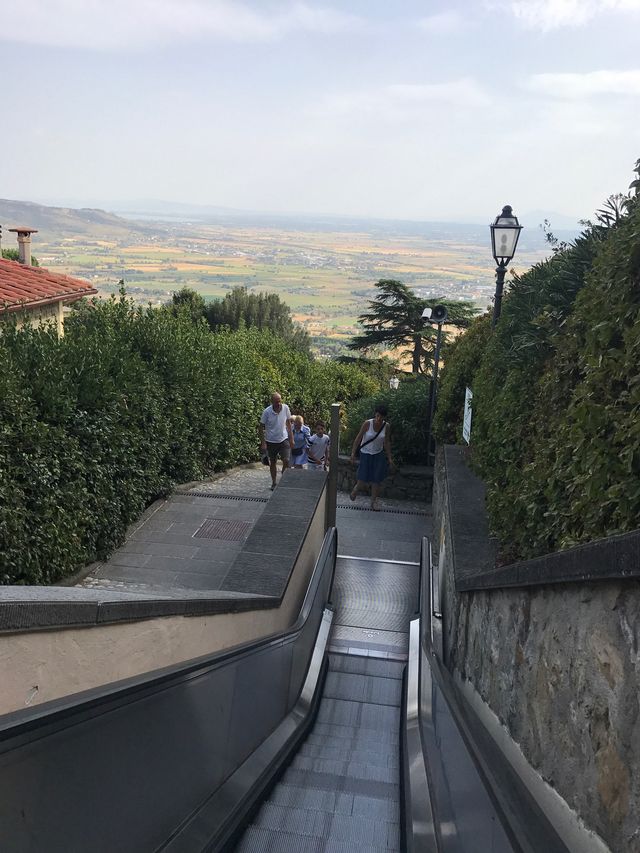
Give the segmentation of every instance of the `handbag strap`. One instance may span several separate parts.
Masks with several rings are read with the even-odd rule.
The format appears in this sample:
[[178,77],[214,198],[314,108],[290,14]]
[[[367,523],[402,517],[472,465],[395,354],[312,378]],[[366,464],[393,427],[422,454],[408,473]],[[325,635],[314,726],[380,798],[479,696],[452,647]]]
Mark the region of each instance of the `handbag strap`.
[[373,437],[364,442],[360,443],[359,450],[361,450],[365,446],[374,441],[375,441],[385,427],[387,422],[385,420],[380,428]]

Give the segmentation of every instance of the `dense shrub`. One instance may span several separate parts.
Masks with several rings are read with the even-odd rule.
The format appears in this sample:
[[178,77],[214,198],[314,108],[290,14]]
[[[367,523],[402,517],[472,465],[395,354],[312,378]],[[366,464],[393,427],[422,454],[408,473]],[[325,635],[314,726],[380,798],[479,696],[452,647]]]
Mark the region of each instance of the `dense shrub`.
[[537,404],[529,435],[537,450],[523,469],[518,502],[530,511],[514,542],[517,552],[528,555],[563,547],[640,527],[640,204],[631,207],[628,216],[610,230],[599,251],[562,335],[558,336],[556,353],[546,366],[537,388]]
[[450,356],[440,396],[439,435],[449,441],[459,429],[461,418],[460,389],[468,383],[475,393],[471,459],[488,486],[488,508],[493,529],[503,544],[503,558],[527,557],[640,526],[640,377],[638,365],[640,350],[640,216],[638,198],[613,198],[573,244],[558,247],[550,259],[515,277],[506,296],[500,321],[487,342],[478,368],[471,354],[477,342],[460,343]]
[[462,441],[462,429],[466,386],[472,385],[475,374],[481,362],[490,334],[490,316],[485,314],[473,321],[467,332],[459,336],[449,348],[443,370],[440,378],[436,412],[434,420],[434,434],[438,441],[445,443],[454,443]]
[[54,581],[91,560],[104,557],[122,541],[127,527],[150,501],[169,492],[173,485],[257,457],[257,422],[272,390],[280,390],[288,402],[310,420],[328,416],[330,404],[340,398],[347,402],[374,391],[375,383],[352,367],[316,362],[263,330],[212,333],[205,322],[195,324],[189,316],[167,310],[139,309],[124,297],[77,311],[67,322],[65,337],[59,340],[53,327],[18,329],[7,323],[0,334],[0,583],[45,583]]
[[351,405],[347,412],[348,417],[347,428],[341,443],[341,452],[350,454],[353,442],[364,420],[373,416],[376,403],[386,403],[388,410],[388,419],[391,425],[391,443],[393,460],[398,464],[427,464],[427,430],[429,395],[429,383],[425,377],[406,377],[400,383],[397,391],[388,391],[361,400]]

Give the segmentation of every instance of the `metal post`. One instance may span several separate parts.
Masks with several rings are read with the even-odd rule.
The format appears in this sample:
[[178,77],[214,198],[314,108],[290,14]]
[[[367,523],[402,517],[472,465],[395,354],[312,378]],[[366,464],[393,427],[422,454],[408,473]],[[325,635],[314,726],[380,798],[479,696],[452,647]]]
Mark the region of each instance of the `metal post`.
[[436,342],[436,347],[434,357],[434,362],[429,402],[428,428],[427,433],[427,464],[431,463],[432,426],[435,409],[437,390],[437,382],[441,342],[442,324],[438,324],[438,328]]
[[337,489],[338,477],[339,440],[340,426],[340,415],[341,403],[334,403],[331,407],[330,440],[329,455],[329,475],[327,485],[327,496],[326,529],[336,526]]
[[506,266],[500,265],[496,268],[496,289],[494,301],[492,324],[492,327],[495,327],[500,316],[504,281],[506,273]]

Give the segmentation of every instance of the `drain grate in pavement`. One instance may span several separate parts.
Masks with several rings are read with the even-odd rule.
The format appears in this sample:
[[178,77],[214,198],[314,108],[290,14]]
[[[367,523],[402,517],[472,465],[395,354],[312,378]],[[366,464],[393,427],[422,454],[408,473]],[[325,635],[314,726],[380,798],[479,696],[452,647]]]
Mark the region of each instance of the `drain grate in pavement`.
[[215,499],[219,499],[239,501],[258,502],[268,503],[269,498],[265,497],[250,496],[218,493],[209,491],[187,490],[176,490],[175,494],[179,494],[194,497],[201,497]]
[[193,535],[196,538],[201,538],[230,541],[241,541],[245,538],[252,526],[251,522],[225,520],[221,519],[206,519],[200,527]]
[[[408,510],[397,508],[391,508],[393,507],[385,508],[381,507],[377,512],[385,513],[416,516],[426,516],[431,514],[427,511],[413,510]],[[369,506],[364,506],[349,504],[342,504],[338,503],[336,508],[349,510],[369,512],[373,512]]]

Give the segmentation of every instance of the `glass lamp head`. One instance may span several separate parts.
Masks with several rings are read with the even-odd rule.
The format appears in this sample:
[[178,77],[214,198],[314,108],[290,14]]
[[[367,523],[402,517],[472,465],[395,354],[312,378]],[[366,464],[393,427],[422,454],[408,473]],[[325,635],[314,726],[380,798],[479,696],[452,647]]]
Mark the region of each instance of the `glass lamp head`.
[[490,227],[493,256],[497,264],[504,266],[512,259],[515,253],[520,233],[523,227],[519,225],[517,217],[513,214],[511,206],[505,205],[501,213]]

